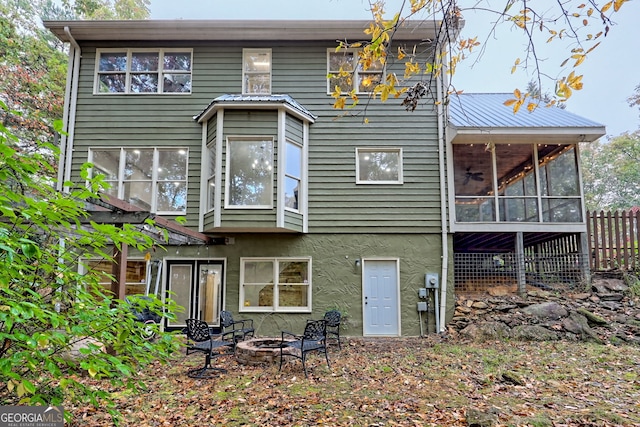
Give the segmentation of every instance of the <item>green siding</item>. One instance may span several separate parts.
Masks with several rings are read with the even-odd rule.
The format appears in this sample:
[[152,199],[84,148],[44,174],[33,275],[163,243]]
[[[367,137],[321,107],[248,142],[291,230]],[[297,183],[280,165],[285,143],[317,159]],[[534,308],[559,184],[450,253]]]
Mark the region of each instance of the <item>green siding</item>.
[[217,135],[217,116],[214,115],[213,118],[208,121],[207,126],[207,135],[206,139],[207,143],[208,144],[215,140]]
[[[272,92],[289,94],[319,118],[309,128],[309,233],[366,233],[379,232],[381,228],[394,233],[440,233],[440,207],[436,111],[426,102],[411,114],[400,106],[401,99],[392,99],[385,103],[361,96],[361,104],[366,106],[367,125],[363,123],[363,115],[344,115],[332,108],[333,98],[326,93],[326,51],[335,45],[329,41],[325,44],[313,42],[247,42],[162,44],[154,43],[119,44],[128,47],[193,47],[193,93],[188,95],[93,95],[95,47],[117,47],[117,44],[89,43],[83,45],[75,135],[74,178],[78,178],[79,165],[85,160],[88,147],[97,145],[182,146],[190,151],[187,225],[196,227],[199,208],[201,126],[193,120],[214,98],[226,93],[239,93],[241,89],[242,47],[271,47],[273,56]],[[355,185],[355,147],[403,147],[404,185]],[[225,135],[277,135],[277,116],[275,111],[241,111],[225,110]],[[257,224],[275,224],[275,210],[264,218],[256,212],[223,212],[223,226],[258,220]],[[299,141],[303,135],[300,120],[287,117],[286,136]],[[208,139],[212,137],[214,130],[211,126]]]
[[[200,173],[202,165],[202,129],[193,119],[219,95],[241,93],[242,47],[264,47],[273,48],[272,93],[289,95],[318,117],[310,126],[308,145],[308,234],[235,233],[235,244],[207,247],[207,256],[226,260],[224,297],[226,310],[239,311],[239,258],[252,256],[279,257],[312,256],[313,314],[245,313],[241,316],[255,318],[259,335],[277,334],[282,329],[301,330],[307,318],[320,316],[329,308],[338,307],[349,317],[344,334],[362,335],[362,273],[352,262],[359,257],[396,257],[400,259],[401,326],[403,335],[418,335],[420,331],[416,307],[417,289],[423,285],[425,272],[441,272],[441,230],[436,111],[426,102],[411,114],[400,106],[401,100],[392,99],[385,103],[360,96],[369,124],[364,123],[361,107],[343,113],[332,108],[334,99],[326,93],[326,49],[335,47],[335,42],[225,42],[201,43],[83,43],[74,145],[73,178],[78,181],[80,165],[86,160],[89,147],[101,146],[184,147],[189,149],[187,226],[197,229],[200,206]],[[193,93],[186,95],[93,95],[95,47],[119,47],[193,47]],[[355,147],[401,147],[403,151],[403,185],[355,185]],[[278,118],[276,110],[228,110],[224,111],[224,135],[272,135],[277,148]],[[276,190],[274,181],[274,208],[267,210],[222,210],[222,227],[263,228],[273,229],[276,224]],[[285,137],[302,143],[303,127],[299,119],[287,115]],[[204,258],[195,247],[182,247],[178,256],[174,247],[168,247],[167,257]],[[285,211],[285,228],[302,231],[302,215]],[[216,134],[216,117],[210,120],[206,139],[211,142]],[[213,212],[205,214],[205,229],[213,228]],[[451,285],[447,301],[450,316],[454,305]],[[217,203],[224,205],[224,179],[221,198]]]
[[285,138],[294,142],[301,144],[303,144],[303,125],[302,121],[288,114],[285,121]]
[[303,215],[295,212],[285,211],[284,218],[284,226],[288,229],[300,232],[304,231],[303,230]]
[[204,230],[211,229],[214,227],[214,214],[213,212],[209,212],[204,215]]

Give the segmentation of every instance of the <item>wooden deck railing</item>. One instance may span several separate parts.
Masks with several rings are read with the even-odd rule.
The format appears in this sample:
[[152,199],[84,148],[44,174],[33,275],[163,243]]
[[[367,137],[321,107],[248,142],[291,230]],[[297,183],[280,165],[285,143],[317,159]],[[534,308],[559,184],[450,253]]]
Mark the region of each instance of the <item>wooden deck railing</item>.
[[587,212],[587,226],[589,238],[590,266],[592,271],[619,269],[628,270],[640,268],[639,250],[640,238],[640,209],[625,211],[593,211]]

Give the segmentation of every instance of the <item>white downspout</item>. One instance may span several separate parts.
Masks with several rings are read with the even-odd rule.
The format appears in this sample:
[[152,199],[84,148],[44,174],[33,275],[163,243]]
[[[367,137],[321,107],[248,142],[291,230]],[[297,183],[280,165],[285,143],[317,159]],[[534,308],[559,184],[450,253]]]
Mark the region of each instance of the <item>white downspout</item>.
[[445,128],[445,112],[443,96],[443,87],[444,83],[442,75],[438,77],[437,90],[438,137],[439,168],[440,176],[440,192],[441,214],[442,266],[440,285],[441,294],[440,299],[440,321],[439,323],[440,329],[438,333],[445,331],[447,299],[448,257],[447,209],[446,184],[446,175],[445,170],[446,166],[445,157],[445,143],[446,139]]
[[65,108],[63,117],[64,129],[67,134],[62,136],[60,165],[58,173],[58,190],[62,190],[64,181],[69,181],[71,178],[71,171],[76,114],[77,104],[79,71],[81,55],[81,48],[71,34],[69,27],[65,25],[64,30],[70,42],[69,67],[65,92]]

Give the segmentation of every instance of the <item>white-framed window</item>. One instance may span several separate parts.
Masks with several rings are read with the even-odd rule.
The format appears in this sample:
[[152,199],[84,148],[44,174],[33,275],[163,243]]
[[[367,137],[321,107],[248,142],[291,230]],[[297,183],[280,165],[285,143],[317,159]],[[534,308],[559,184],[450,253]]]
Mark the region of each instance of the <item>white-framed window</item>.
[[356,148],[356,184],[403,184],[402,148]]
[[207,190],[206,192],[207,196],[206,207],[207,211],[213,210],[215,207],[215,191],[216,153],[216,143],[215,139],[210,143],[208,144],[207,149],[209,156],[208,168],[207,175]]
[[104,175],[104,181],[112,186],[104,192],[110,195],[126,201],[137,206],[159,214],[186,214],[188,149],[184,148],[147,148],[121,147],[119,148],[92,148],[89,152],[89,160],[93,165],[92,172],[93,176],[100,174]]
[[272,53],[271,49],[253,49],[245,48],[243,51],[243,85],[242,92],[247,95],[256,94],[271,94],[271,81],[272,59]]
[[241,258],[240,263],[240,311],[247,312],[311,312],[311,257],[302,257],[300,258]]
[[248,208],[265,209],[273,207],[273,181],[274,177],[273,164],[273,157],[274,143],[272,137],[235,137],[231,136],[227,138],[226,157],[225,208]]
[[298,212],[299,208],[300,193],[302,178],[302,156],[303,151],[301,146],[290,141],[286,141],[286,149],[285,180],[284,184],[285,190],[285,209],[286,209]]
[[162,94],[191,93],[192,83],[192,49],[96,49],[96,72],[94,88],[94,94]]
[[337,87],[341,93],[347,93],[353,90],[357,93],[371,93],[376,86],[383,80],[384,65],[379,61],[373,61],[365,71],[358,59],[358,50],[354,49],[340,49],[338,52],[333,49],[327,49],[327,94],[335,93]]

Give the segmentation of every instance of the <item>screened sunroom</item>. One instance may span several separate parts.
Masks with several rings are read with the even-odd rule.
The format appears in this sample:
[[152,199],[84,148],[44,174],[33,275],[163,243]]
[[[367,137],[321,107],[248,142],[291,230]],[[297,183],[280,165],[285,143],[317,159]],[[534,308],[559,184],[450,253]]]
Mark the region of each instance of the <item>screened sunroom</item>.
[[580,143],[590,143],[606,133],[603,126],[557,107],[539,107],[532,112],[524,110],[516,114],[503,104],[512,94],[463,94],[451,100],[448,144],[449,198],[449,225],[454,237],[454,271],[456,287],[459,291],[480,291],[495,285],[515,286],[522,291],[527,286],[549,287],[580,283],[589,277],[585,213],[579,156]]

